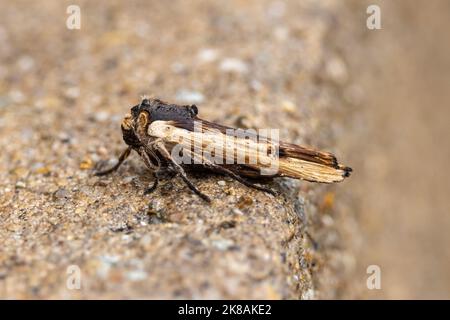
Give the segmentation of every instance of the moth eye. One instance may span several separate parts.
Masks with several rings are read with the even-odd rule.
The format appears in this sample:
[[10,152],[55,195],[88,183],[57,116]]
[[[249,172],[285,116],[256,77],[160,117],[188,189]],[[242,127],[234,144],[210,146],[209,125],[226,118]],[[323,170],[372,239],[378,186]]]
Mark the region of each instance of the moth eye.
[[195,105],[191,105],[189,108],[190,112],[192,116],[196,116],[198,113],[198,109],[196,105],[194,104]]
[[138,124],[143,127],[145,127],[147,125],[149,118],[148,113],[146,112],[141,112],[139,115],[138,120]]

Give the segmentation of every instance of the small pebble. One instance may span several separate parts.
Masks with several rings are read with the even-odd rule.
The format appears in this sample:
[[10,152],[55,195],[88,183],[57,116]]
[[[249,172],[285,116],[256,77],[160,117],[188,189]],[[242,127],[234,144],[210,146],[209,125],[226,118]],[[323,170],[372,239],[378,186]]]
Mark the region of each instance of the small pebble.
[[50,168],[46,166],[42,163],[36,163],[31,167],[34,172],[38,174],[44,174],[44,175],[49,173],[50,172]]
[[226,182],[222,180],[221,180],[217,182],[219,184],[217,185],[224,186],[226,185]]
[[80,95],[80,89],[77,87],[71,87],[67,89],[66,88],[65,93],[66,97],[73,99],[75,99],[79,97]]
[[218,52],[216,49],[206,48],[201,50],[200,50],[197,56],[199,61],[203,63],[205,63],[212,62],[216,60],[218,56]]
[[29,172],[26,168],[20,167],[17,168],[13,170],[13,175],[14,173],[17,177],[21,178],[24,177],[29,174],[27,173]]
[[145,271],[139,270],[135,270],[126,273],[126,277],[131,281],[140,281],[145,280],[148,276],[148,275]]
[[66,132],[60,132],[58,135],[59,140],[63,143],[67,143],[70,142],[71,138],[69,134]]
[[306,291],[302,293],[302,295],[301,299],[304,300],[310,300],[314,299],[315,293],[313,289],[307,289]]
[[290,113],[294,113],[296,110],[296,106],[293,102],[288,100],[284,100],[282,103],[282,109],[287,112]]
[[177,92],[176,97],[177,100],[181,102],[188,103],[198,104],[203,102],[204,100],[204,95],[198,91],[194,91],[185,89],[181,89],[181,90]]
[[252,81],[251,79],[250,85],[252,89],[252,90],[257,91],[261,91],[263,88],[263,84],[259,81],[255,79],[253,79]]
[[222,251],[224,251],[228,249],[234,245],[234,243],[232,240],[226,239],[216,239],[218,240],[213,240],[212,243],[213,246]]
[[332,192],[327,192],[324,196],[321,204],[320,207],[323,211],[330,210],[333,208],[335,200],[335,194]]
[[93,166],[93,162],[90,158],[86,158],[80,163],[79,167],[81,167],[79,168],[84,170],[91,169]]
[[220,65],[220,70],[224,72],[237,73],[246,73],[248,72],[248,68],[246,63],[239,59],[233,58],[227,58],[223,59]]
[[29,56],[23,56],[21,57],[20,57],[17,63],[18,63],[18,67],[23,71],[29,71],[33,68],[35,64],[33,58]]
[[96,113],[95,112],[94,119],[99,122],[104,122],[108,120],[110,116],[106,111],[100,111]]
[[273,34],[276,39],[280,41],[283,41],[288,39],[289,35],[289,29],[288,29],[285,27],[278,27],[274,29]]
[[233,208],[232,211],[233,214],[240,215],[244,215],[244,214],[241,210],[237,208]]
[[45,175],[49,173],[50,173],[50,171],[49,167],[45,167],[47,166],[43,167],[42,167],[36,170],[36,173]]
[[97,151],[98,154],[101,155],[107,155],[109,154],[108,150],[104,147],[99,147]]
[[253,198],[247,195],[243,195],[239,200],[237,205],[239,209],[242,209],[251,206],[253,203]]
[[16,188],[21,189],[25,188],[26,186],[26,184],[22,181],[18,181],[15,185]]
[[138,176],[132,175],[134,176],[129,176],[124,178],[122,181],[124,184],[127,184],[133,181],[133,179],[134,179]]
[[326,72],[329,78],[338,84],[343,84],[347,81],[348,77],[348,73],[346,64],[343,60],[337,57],[332,57],[334,58],[329,59],[326,66]]
[[171,65],[171,69],[174,73],[178,74],[183,73],[186,69],[186,68],[183,64],[179,62],[176,62]]
[[19,90],[15,90],[17,89],[10,91],[9,96],[12,101],[16,103],[20,103],[24,101],[25,99],[25,95]]
[[329,215],[324,215],[321,220],[322,220],[322,222],[325,226],[329,227],[333,225],[334,223],[334,222],[333,218]]
[[60,199],[67,198],[69,197],[69,193],[66,189],[62,188],[61,188],[57,190],[54,195],[56,197],[54,198]]

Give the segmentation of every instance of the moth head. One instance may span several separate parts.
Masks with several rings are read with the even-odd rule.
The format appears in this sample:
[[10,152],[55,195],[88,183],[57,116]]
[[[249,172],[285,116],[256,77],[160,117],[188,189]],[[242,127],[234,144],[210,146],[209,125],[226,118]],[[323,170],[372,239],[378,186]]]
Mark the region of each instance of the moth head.
[[140,144],[139,140],[136,135],[135,132],[134,128],[135,126],[135,122],[134,118],[131,114],[127,114],[122,121],[121,126],[122,133],[124,141],[129,145],[132,146],[139,146]]
[[190,113],[192,117],[194,117],[198,115],[198,108],[194,103],[193,105],[187,106],[186,107],[187,109]]
[[134,119],[137,119],[142,110],[149,110],[147,109],[151,108],[151,102],[149,99],[145,98],[139,103],[131,108],[131,114]]

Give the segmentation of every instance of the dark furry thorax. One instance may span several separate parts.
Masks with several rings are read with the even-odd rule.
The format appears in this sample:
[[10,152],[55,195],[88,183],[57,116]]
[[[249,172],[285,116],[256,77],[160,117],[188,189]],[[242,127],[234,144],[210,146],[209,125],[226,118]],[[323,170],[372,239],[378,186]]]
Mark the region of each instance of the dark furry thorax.
[[134,119],[136,119],[142,111],[146,111],[149,115],[150,123],[154,121],[160,120],[165,121],[177,121],[190,120],[195,118],[198,113],[198,108],[194,105],[189,105],[181,106],[173,104],[169,104],[158,99],[143,99],[141,103],[132,107],[131,109],[131,113]]

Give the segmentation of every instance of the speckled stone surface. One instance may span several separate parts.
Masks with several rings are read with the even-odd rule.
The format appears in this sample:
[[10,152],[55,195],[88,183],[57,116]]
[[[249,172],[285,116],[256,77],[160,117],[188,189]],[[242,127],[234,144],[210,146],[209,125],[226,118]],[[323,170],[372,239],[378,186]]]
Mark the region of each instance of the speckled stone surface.
[[[94,166],[114,160],[124,147],[119,126],[122,116],[145,94],[180,103],[197,103],[202,118],[237,127],[279,128],[282,140],[308,144],[340,153],[336,142],[343,125],[344,106],[335,88],[346,85],[347,75],[345,62],[327,41],[338,11],[337,2],[325,1],[221,1],[176,1],[169,6],[167,2],[123,1],[79,2],[82,17],[81,30],[67,30],[65,23],[67,2],[46,0],[45,5],[26,1],[2,2],[0,13],[0,285],[0,298],[212,298],[291,299],[333,297],[342,279],[333,270],[344,271],[353,261],[338,249],[339,235],[333,228],[337,210],[334,205],[336,187],[282,179],[275,180],[270,186],[281,193],[277,197],[249,189],[223,176],[200,173],[191,176],[196,185],[215,200],[210,206],[191,193],[179,179],[165,179],[154,194],[142,195],[151,178],[135,154],[114,174],[107,177],[92,177]],[[81,289],[72,289],[68,284],[73,266],[81,273]]]

